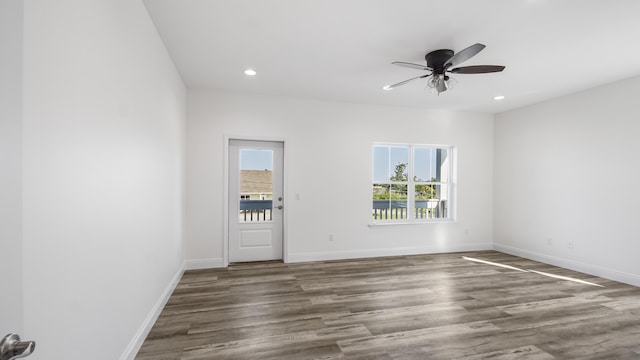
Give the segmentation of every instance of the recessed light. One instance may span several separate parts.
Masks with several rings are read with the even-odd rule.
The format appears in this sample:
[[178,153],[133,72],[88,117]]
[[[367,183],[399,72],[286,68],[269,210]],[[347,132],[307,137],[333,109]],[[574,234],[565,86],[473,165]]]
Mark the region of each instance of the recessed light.
[[383,88],[383,90],[388,91],[388,90],[392,90],[392,89],[389,85],[385,85]]
[[252,69],[246,69],[244,72],[245,75],[250,76],[254,76],[258,73],[254,70]]
[[499,96],[495,96],[493,99],[497,101],[505,99],[505,96],[501,95],[497,95]]

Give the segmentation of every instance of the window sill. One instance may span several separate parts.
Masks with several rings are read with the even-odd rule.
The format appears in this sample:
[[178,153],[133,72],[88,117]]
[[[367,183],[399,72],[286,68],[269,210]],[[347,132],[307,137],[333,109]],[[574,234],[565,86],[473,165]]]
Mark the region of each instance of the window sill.
[[370,228],[383,227],[406,226],[425,225],[429,225],[447,223],[457,223],[456,219],[445,219],[441,220],[422,221],[408,222],[379,222],[369,223],[368,226]]

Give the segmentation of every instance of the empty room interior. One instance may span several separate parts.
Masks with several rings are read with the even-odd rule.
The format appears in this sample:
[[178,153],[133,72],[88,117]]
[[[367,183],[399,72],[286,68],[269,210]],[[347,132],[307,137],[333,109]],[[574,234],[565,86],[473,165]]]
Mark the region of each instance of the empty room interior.
[[640,184],[640,29],[638,0],[543,0],[449,1],[413,0],[90,0],[1,0],[0,7],[0,267],[3,277],[0,317],[0,336],[6,336],[0,346],[32,359],[105,360],[288,359],[640,359]]

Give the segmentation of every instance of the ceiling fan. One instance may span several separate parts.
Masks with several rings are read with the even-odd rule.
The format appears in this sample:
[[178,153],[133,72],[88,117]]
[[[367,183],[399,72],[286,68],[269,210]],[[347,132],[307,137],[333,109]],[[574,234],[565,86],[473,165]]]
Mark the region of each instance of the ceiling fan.
[[448,75],[448,73],[463,74],[477,74],[499,72],[504,70],[506,66],[490,65],[479,65],[460,67],[456,67],[461,63],[473,57],[485,48],[484,44],[476,43],[456,53],[452,50],[447,49],[443,49],[432,51],[425,55],[426,65],[396,61],[391,64],[420,70],[429,71],[430,73],[416,77],[392,85],[384,86],[387,91],[416,80],[427,78],[427,86],[439,94],[447,90],[454,84],[455,80]]

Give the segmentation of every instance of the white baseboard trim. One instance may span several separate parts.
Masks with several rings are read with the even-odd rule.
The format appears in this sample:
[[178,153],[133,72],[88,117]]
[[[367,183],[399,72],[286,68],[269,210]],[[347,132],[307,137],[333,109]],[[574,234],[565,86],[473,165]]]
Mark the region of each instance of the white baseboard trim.
[[195,270],[204,269],[217,268],[221,268],[225,267],[224,264],[224,259],[220,258],[212,258],[208,259],[188,260],[185,263],[185,270]]
[[490,243],[479,243],[475,244],[453,245],[444,246],[420,247],[387,248],[379,249],[357,250],[328,252],[308,253],[290,253],[288,256],[288,263],[318,261],[337,260],[367,258],[390,256],[416,255],[427,254],[473,251],[493,250],[493,245]]
[[134,360],[143,343],[156,321],[170,297],[180,280],[184,272],[184,263],[170,281],[156,302],[129,344],[125,349],[119,359],[122,360]]
[[494,243],[494,250],[521,257],[553,265],[608,279],[640,287],[640,275],[628,273],[608,268],[583,263],[540,253],[513,247],[506,245]]

